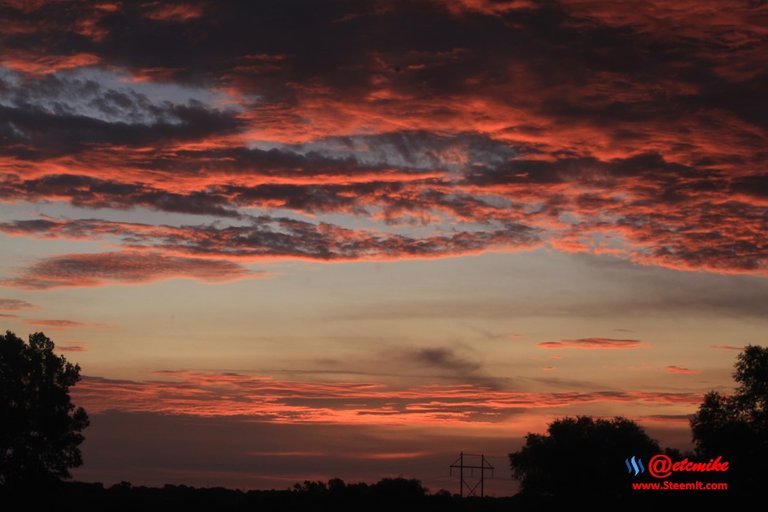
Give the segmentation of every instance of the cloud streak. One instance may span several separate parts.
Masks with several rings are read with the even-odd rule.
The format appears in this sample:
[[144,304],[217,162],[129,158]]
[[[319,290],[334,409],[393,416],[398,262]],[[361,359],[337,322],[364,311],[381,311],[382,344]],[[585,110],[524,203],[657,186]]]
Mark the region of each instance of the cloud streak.
[[55,329],[68,329],[88,327],[92,326],[92,324],[69,320],[59,319],[30,319],[25,322],[35,327],[45,327]]
[[36,306],[24,300],[14,299],[0,298],[0,310],[7,311],[15,311],[32,309]]
[[84,347],[80,345],[58,345],[57,348],[62,351],[69,352],[84,352],[88,350]]
[[665,368],[666,373],[671,374],[694,375],[702,373],[700,370],[697,370],[679,366],[675,365],[670,365]]
[[111,410],[130,412],[148,412],[202,416],[246,416],[263,421],[279,423],[323,423],[389,425],[480,424],[499,422],[513,415],[533,410],[563,411],[570,407],[592,404],[632,403],[639,402],[659,407],[684,405],[692,407],[700,401],[701,394],[688,392],[603,391],[544,393],[495,390],[470,384],[436,385],[399,389],[371,382],[316,382],[281,380],[269,377],[227,373],[210,373],[183,371],[157,372],[161,379],[146,381],[118,380],[87,376],[75,389],[78,402],[95,413]]
[[550,342],[542,342],[537,345],[539,348],[550,349],[576,349],[591,350],[634,349],[644,346],[643,341],[632,339],[593,338],[580,338],[582,339],[565,340]]
[[[82,220],[59,220],[45,219],[0,223],[0,231],[13,236],[24,235],[45,238],[83,239],[116,237],[136,255],[140,249],[199,257],[236,258],[250,260],[269,258],[292,258],[334,261],[365,260],[452,256],[504,249],[529,249],[540,244],[536,231],[524,225],[511,223],[495,231],[455,231],[420,238],[368,230],[345,228],[327,223],[313,223],[285,217],[260,216],[252,218],[246,225],[221,227],[217,225],[174,226],[111,222],[92,219]],[[131,257],[124,256],[126,264]],[[135,265],[141,267],[141,259]]]
[[240,265],[230,262],[205,259],[174,257],[151,253],[123,252],[108,252],[104,253],[62,255],[44,259],[32,265],[13,278],[0,281],[2,285],[30,289],[47,289],[61,287],[83,287],[102,286],[110,284],[122,284],[143,283],[181,277],[188,277],[211,282],[217,282],[257,276]]

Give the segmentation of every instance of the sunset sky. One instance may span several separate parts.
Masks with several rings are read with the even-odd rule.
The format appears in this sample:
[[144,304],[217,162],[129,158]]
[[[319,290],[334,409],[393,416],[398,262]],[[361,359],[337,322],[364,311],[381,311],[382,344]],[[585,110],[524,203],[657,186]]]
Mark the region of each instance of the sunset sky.
[[768,4],[757,0],[606,1],[586,0],[290,0],[210,2],[5,0],[0,2],[0,314],[2,330],[46,333],[85,376],[73,396],[91,415],[78,480],[283,489],[306,479],[377,480],[388,475],[420,478],[430,489],[459,489],[447,468],[461,450],[487,454],[498,471],[490,490],[499,496],[515,492],[505,455],[519,447],[526,432],[543,431],[553,418],[578,414],[630,416],[666,445],[689,447],[688,418],[708,389],[731,390],[731,370],[740,346],[768,343],[768,67]]

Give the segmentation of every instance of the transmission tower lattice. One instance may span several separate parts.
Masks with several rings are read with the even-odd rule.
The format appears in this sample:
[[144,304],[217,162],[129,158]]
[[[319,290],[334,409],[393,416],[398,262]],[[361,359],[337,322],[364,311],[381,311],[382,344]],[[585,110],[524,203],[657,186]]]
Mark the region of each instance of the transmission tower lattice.
[[[489,463],[483,454],[470,454],[461,452],[459,457],[450,466],[450,475],[452,476],[454,470],[458,470],[460,482],[460,496],[464,497],[466,488],[466,496],[478,496],[477,492],[479,487],[479,496],[484,497],[484,485],[486,476],[486,472],[490,472],[490,478],[493,478],[493,472],[495,468]],[[475,470],[477,470],[479,476],[475,477]]]

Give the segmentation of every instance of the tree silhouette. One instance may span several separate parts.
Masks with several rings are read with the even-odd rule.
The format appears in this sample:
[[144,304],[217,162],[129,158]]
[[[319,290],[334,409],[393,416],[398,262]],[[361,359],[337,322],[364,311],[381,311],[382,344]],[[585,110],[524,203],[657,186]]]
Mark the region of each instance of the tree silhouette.
[[764,467],[768,459],[768,348],[757,346],[747,346],[738,356],[733,377],[738,385],[733,395],[723,395],[714,391],[708,393],[691,421],[692,432],[697,453],[703,460],[720,456],[729,462],[728,476],[731,484],[729,490],[751,495],[766,494],[768,481]]
[[8,488],[36,486],[70,476],[68,469],[82,465],[82,460],[79,445],[84,439],[80,432],[90,424],[86,412],[70,403],[69,388],[80,380],[80,366],[68,363],[64,357],[54,354],[54,343],[42,333],[30,334],[28,344],[9,331],[4,335],[0,335],[0,483]]
[[636,456],[648,461],[649,457],[660,452],[659,444],[649,437],[641,427],[628,419],[617,417],[610,420],[581,416],[574,418],[569,417],[556,420],[549,425],[546,434],[527,434],[524,447],[509,455],[513,476],[521,482],[521,494],[529,497],[551,499],[598,497],[602,501],[620,498],[631,492],[627,480],[627,472],[624,461],[627,457]]

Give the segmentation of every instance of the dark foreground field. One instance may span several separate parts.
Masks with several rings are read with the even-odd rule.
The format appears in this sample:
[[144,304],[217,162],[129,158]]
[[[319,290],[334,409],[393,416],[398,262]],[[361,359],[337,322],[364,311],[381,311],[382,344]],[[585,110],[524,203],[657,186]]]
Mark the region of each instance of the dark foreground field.
[[[517,508],[512,505],[519,500],[514,497],[492,498],[461,498],[444,491],[430,495],[416,480],[386,479],[374,484],[345,484],[339,480],[333,480],[327,484],[320,482],[307,482],[292,489],[245,491],[222,488],[197,488],[185,486],[168,485],[158,488],[135,486],[125,483],[107,487],[99,483],[66,482],[42,489],[16,491],[13,497],[27,504],[40,505],[54,511],[71,510],[83,511],[98,510],[111,511],[116,510],[137,511],[160,510],[264,511],[397,511],[404,509],[422,511],[506,511]],[[0,496],[5,501],[10,496]]]
[[135,486],[125,483],[106,487],[99,483],[66,482],[43,488],[15,491],[12,497],[0,487],[0,503],[22,502],[28,507],[57,511],[127,511],[182,510],[295,512],[354,511],[390,511],[449,512],[453,511],[482,512],[539,510],[560,507],[588,506],[599,509],[618,506],[643,507],[658,505],[682,507],[735,505],[739,501],[736,496],[723,493],[665,492],[629,494],[617,499],[606,495],[576,496],[553,498],[516,496],[508,497],[462,498],[444,491],[429,494],[417,480],[385,479],[373,484],[345,484],[339,480],[333,480],[326,484],[322,482],[307,482],[292,489],[245,491],[222,488],[197,488],[185,486],[168,485],[158,488]]

